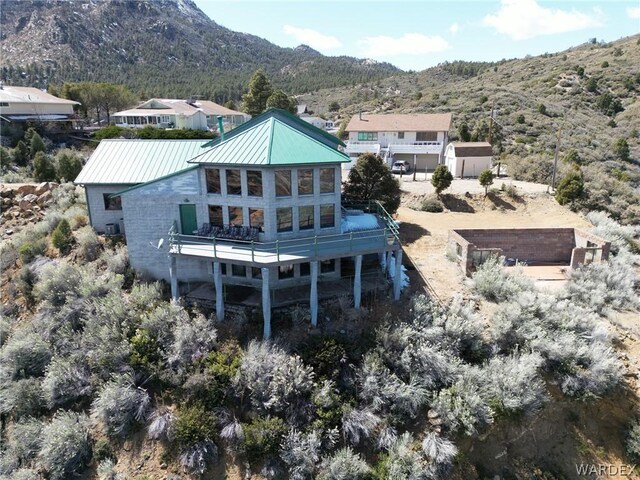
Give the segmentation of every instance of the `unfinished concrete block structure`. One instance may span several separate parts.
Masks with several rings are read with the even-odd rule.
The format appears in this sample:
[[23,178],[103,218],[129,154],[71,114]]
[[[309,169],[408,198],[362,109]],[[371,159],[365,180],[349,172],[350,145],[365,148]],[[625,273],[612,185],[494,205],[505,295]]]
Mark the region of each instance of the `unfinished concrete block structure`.
[[448,247],[450,251],[454,252],[458,262],[468,276],[490,255],[504,256],[511,263],[524,263],[531,266],[550,265],[564,265],[574,268],[594,262],[607,261],[610,250],[610,242],[582,230],[571,228],[515,228],[511,229],[457,229],[449,231]]

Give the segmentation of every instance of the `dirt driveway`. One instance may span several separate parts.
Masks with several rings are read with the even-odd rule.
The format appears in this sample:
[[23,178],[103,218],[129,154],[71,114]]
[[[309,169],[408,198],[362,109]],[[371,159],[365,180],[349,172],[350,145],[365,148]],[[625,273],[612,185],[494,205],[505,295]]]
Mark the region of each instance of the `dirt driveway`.
[[443,195],[445,205],[450,210],[440,213],[429,213],[410,209],[407,205],[418,205],[424,195],[404,194],[403,204],[398,211],[397,219],[400,223],[400,232],[405,251],[413,260],[417,267],[435,290],[439,298],[446,302],[457,293],[463,293],[462,284],[465,278],[456,264],[446,258],[446,247],[449,230],[457,228],[505,228],[528,227],[589,227],[589,221],[561,206],[549,194],[524,195],[517,202],[504,195],[492,195],[485,199],[483,194],[465,196]]

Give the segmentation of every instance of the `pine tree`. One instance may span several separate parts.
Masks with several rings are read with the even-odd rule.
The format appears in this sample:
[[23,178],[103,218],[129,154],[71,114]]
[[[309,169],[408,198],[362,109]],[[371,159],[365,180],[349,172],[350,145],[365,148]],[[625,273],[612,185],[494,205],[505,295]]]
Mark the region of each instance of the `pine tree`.
[[267,100],[266,105],[267,108],[277,108],[289,111],[291,113],[296,113],[296,103],[293,99],[289,97],[281,90],[275,90],[269,97]]
[[355,167],[350,170],[347,182],[344,185],[343,195],[347,202],[363,202],[374,200],[380,201],[389,214],[394,214],[400,206],[400,186],[397,179],[393,175],[380,156],[368,153],[360,156],[357,161]]
[[261,114],[266,109],[267,101],[273,92],[273,88],[262,69],[258,69],[254,74],[249,84],[249,92],[243,96],[243,108],[245,112],[253,116]]
[[488,189],[493,183],[493,175],[490,169],[488,168],[481,172],[478,178],[480,184],[484,187],[485,191],[485,197],[488,193]]
[[40,151],[36,153],[33,164],[34,166],[34,179],[39,182],[56,181],[56,172],[55,167],[53,163],[49,157],[44,152]]
[[40,136],[37,132],[34,132],[31,138],[30,145],[30,154],[32,158],[35,158],[36,154],[40,152],[45,152],[46,150],[45,144]]
[[435,189],[438,196],[451,185],[453,178],[452,174],[446,166],[441,164],[437,166],[433,174],[432,175],[431,182]]

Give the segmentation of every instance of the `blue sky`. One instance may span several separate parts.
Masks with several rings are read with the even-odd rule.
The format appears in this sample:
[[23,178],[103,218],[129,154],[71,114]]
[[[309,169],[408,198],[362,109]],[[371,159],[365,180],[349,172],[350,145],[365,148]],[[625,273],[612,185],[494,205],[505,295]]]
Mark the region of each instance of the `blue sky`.
[[496,60],[559,51],[584,42],[593,37],[610,41],[640,32],[640,0],[560,1],[528,0],[435,1],[401,0],[393,2],[379,0],[295,0],[283,1],[261,0],[195,0],[196,4],[213,20],[229,29],[257,35],[283,47],[294,47],[304,42],[325,55],[348,55],[390,62],[403,69],[421,70],[447,60]]

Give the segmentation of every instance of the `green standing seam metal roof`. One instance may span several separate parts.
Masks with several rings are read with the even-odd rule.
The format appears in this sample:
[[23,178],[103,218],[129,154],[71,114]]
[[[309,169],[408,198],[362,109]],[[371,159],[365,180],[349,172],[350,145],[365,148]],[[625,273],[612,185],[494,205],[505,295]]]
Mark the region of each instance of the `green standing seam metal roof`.
[[148,140],[126,139],[109,139],[101,141],[76,179],[74,183],[83,185],[102,184],[119,184],[128,185],[148,182],[175,173],[191,166],[186,162],[201,152],[201,146],[207,140]]
[[230,137],[190,160],[188,163],[267,166],[343,163],[351,160],[347,155],[308,135],[302,130],[275,115],[267,115],[272,111],[268,111],[264,116],[262,121],[245,130]]
[[[294,127],[299,127],[298,130],[302,130],[309,135],[318,139],[322,142],[334,146],[346,146],[340,139],[329,133],[319,128],[312,125],[287,111],[281,109],[271,108],[266,111],[230,131],[225,133],[225,141],[236,135],[240,134],[258,124],[262,123],[265,119],[274,117]],[[215,146],[223,142],[220,136],[202,145],[203,149]]]

